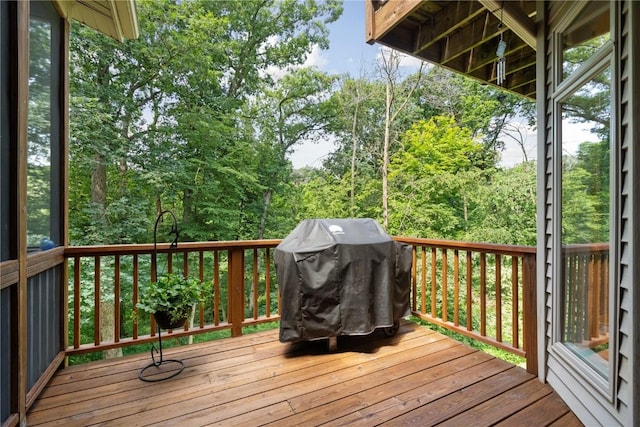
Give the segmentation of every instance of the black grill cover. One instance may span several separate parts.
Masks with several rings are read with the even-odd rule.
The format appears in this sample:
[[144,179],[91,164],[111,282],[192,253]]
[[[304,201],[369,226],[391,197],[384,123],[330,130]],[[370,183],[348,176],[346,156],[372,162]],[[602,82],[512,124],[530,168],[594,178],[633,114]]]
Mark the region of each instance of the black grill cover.
[[409,314],[409,299],[412,259],[411,246],[394,241],[374,219],[310,219],[302,222],[276,247],[274,255],[281,299],[280,342],[289,342],[325,338],[342,335],[358,335],[371,333],[375,328],[392,326],[394,322]]

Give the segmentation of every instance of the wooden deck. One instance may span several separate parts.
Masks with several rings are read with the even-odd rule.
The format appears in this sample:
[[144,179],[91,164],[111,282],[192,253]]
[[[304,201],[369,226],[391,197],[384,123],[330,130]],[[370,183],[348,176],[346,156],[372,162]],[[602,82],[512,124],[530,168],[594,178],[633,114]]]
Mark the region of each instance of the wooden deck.
[[277,425],[286,426],[315,425],[407,425],[418,426],[439,425],[462,426],[500,425],[509,426],[582,425],[552,389],[521,369],[422,327],[405,323],[395,337],[388,338],[378,331],[363,337],[339,337],[337,351],[328,353],[326,341],[292,344],[280,344],[276,330],[166,350],[165,358],[183,359],[185,369],[180,375],[160,383],[149,383],[138,380],[138,370],[149,362],[148,354],[70,367],[57,373],[28,413],[27,424],[72,426],[101,425],[134,426],[151,425],[186,426],[220,425],[235,426]]

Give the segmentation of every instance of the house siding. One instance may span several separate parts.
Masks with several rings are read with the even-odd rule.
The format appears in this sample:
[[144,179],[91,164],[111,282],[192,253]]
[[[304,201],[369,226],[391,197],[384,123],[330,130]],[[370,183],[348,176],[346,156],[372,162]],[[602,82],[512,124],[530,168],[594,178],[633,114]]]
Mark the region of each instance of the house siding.
[[637,95],[640,89],[640,4],[636,1],[626,1],[622,9],[622,38],[620,46],[622,63],[621,88],[621,109],[620,192],[620,256],[620,327],[621,331],[620,348],[621,359],[619,395],[624,396],[628,409],[625,425],[638,425],[640,421],[640,405],[636,404],[640,396],[640,369],[638,361],[640,350],[640,341],[639,332],[636,327],[640,319],[640,292],[633,292],[640,279],[640,254],[638,248],[640,241],[640,232],[638,220],[640,216],[640,149],[640,100]]
[[640,425],[640,409],[634,404],[640,393],[637,357],[640,340],[634,327],[640,319],[640,297],[634,294],[633,284],[638,282],[640,269],[636,247],[640,239],[639,224],[634,223],[634,218],[640,218],[639,197],[633,197],[640,189],[640,151],[638,133],[640,110],[640,100],[631,95],[640,91],[640,76],[638,62],[640,54],[640,3],[628,0],[620,3],[612,3],[611,14],[615,17],[611,35],[615,42],[612,79],[613,106],[612,140],[613,168],[617,171],[616,184],[612,188],[615,211],[615,239],[611,246],[611,266],[615,288],[612,294],[614,309],[610,321],[615,327],[616,334],[610,338],[615,354],[610,363],[614,363],[611,394],[587,382],[571,365],[571,361],[564,358],[554,349],[554,329],[559,319],[554,319],[554,308],[557,304],[554,277],[555,273],[553,244],[559,231],[554,218],[559,210],[554,204],[554,188],[560,188],[559,176],[554,176],[554,127],[560,125],[554,111],[554,92],[558,75],[553,66],[555,60],[553,30],[564,15],[563,10],[566,5],[548,1],[538,8],[539,22],[538,76],[545,79],[538,84],[538,120],[540,128],[546,130],[539,138],[539,197],[538,201],[539,253],[539,287],[545,305],[541,307],[544,324],[539,324],[539,341],[543,354],[540,358],[540,378],[550,383],[585,425]]
[[630,62],[629,49],[629,30],[630,26],[629,3],[624,3],[621,8],[620,16],[618,53],[619,59],[619,73],[620,107],[619,112],[620,124],[618,129],[620,144],[617,155],[618,182],[620,183],[617,221],[620,240],[618,244],[619,264],[618,276],[619,282],[619,312],[618,321],[619,357],[617,399],[621,410],[627,415],[630,404],[632,406],[632,394],[628,385],[632,382],[633,367],[631,361],[633,356],[632,347],[626,344],[633,335],[633,320],[628,310],[631,284],[627,279],[628,275],[628,263],[629,245],[628,210],[629,196],[632,185],[628,178],[629,165],[628,150],[630,144],[629,133],[630,118],[628,114],[629,102],[631,95],[629,91],[629,66]]

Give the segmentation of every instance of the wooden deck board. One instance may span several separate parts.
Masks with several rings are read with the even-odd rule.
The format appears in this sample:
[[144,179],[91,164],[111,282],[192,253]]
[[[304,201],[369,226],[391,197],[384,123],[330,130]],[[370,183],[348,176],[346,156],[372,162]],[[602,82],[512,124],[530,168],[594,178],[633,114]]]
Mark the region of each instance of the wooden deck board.
[[186,426],[229,425],[235,426],[278,425],[288,426],[299,425],[486,425],[501,422],[505,425],[548,425],[561,420],[574,423],[578,420],[551,389],[523,370],[422,327],[406,323],[395,337],[388,338],[378,331],[363,337],[339,337],[337,352],[328,352],[326,341],[292,344],[279,343],[277,330],[165,350],[165,358],[182,359],[186,369],[177,377],[161,383],[148,383],[138,380],[138,371],[150,361],[149,355],[140,355],[70,367],[57,373],[28,413],[27,425],[66,426],[113,425],[141,426],[148,425]]

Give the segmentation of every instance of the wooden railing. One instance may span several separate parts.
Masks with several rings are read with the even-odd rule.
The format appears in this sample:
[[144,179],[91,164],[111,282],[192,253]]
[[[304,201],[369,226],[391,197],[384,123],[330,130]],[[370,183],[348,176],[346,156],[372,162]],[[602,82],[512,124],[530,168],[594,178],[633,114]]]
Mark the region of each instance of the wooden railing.
[[582,244],[566,245],[562,247],[562,261],[564,289],[564,316],[562,326],[564,339],[574,343],[581,343],[590,347],[595,347],[607,343],[609,339],[609,243],[596,243],[594,244]]
[[[526,358],[529,372],[537,371],[536,331],[535,248],[414,238],[395,238],[413,246],[412,293],[412,313],[417,317]],[[135,315],[140,283],[151,278],[151,256],[154,245],[115,245],[111,246],[69,247],[65,251],[70,287],[68,297],[70,301],[68,355],[104,350],[151,342],[157,339],[152,317],[137,313],[137,322],[129,321]],[[272,250],[281,240],[179,243],[177,249],[170,250],[168,244],[158,245],[158,273],[177,271],[198,276],[206,285],[204,306],[195,314],[193,323],[178,331],[167,331],[169,337],[180,337],[226,329],[231,330],[231,336],[242,335],[242,327],[278,320],[280,304],[272,255]],[[101,330],[101,317],[114,317],[109,331]],[[92,321],[83,322],[83,316]]]
[[[157,337],[154,318],[136,310],[140,284],[151,279],[153,244],[137,245],[81,246],[66,248],[65,255],[70,286],[67,296],[69,327],[67,355],[106,350],[155,341]],[[279,240],[254,241],[206,242],[180,243],[172,250],[168,244],[158,244],[158,274],[173,272],[195,275],[206,285],[203,291],[205,302],[194,314],[193,319],[181,330],[167,331],[171,338],[229,329],[232,336],[242,335],[242,327],[279,320],[279,302],[271,249],[278,245]]]
[[413,246],[412,293],[412,313],[419,318],[520,356],[526,357],[528,372],[537,373],[536,247],[489,244],[414,238],[395,238]]

